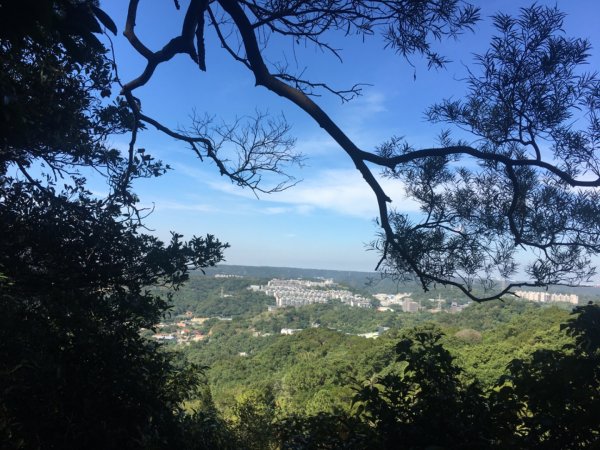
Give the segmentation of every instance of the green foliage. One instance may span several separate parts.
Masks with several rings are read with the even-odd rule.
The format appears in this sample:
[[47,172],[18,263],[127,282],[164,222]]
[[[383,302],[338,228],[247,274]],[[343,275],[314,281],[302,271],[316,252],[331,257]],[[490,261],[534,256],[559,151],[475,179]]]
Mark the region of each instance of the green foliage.
[[262,292],[257,292],[246,289],[251,285],[260,284],[261,280],[244,278],[219,278],[203,276],[199,271],[191,274],[190,280],[176,292],[172,295],[172,303],[171,314],[176,315],[191,311],[196,317],[247,317],[254,316],[261,312],[266,310],[268,305],[274,305],[274,298],[266,295]]
[[392,312],[381,313],[373,309],[364,309],[352,307],[336,300],[327,304],[312,304],[297,308],[292,307],[279,309],[259,316],[252,319],[252,324],[258,331],[270,333],[278,333],[282,328],[305,329],[314,326],[327,327],[341,332],[354,334],[374,332],[380,327],[398,327],[404,322],[409,323],[416,318],[407,316],[400,316]]
[[239,448],[238,442],[234,439],[232,439],[233,431],[229,425],[222,417],[219,413],[214,404],[212,394],[204,378],[200,388],[195,393],[193,400],[188,400],[185,404],[186,413],[182,418],[182,424],[183,432],[181,448],[192,450],[210,450],[214,449],[231,450],[235,450]]
[[455,365],[453,357],[441,344],[442,332],[434,326],[426,325],[406,332],[396,346],[397,359],[400,363],[395,371],[371,379],[358,389],[353,401],[357,406],[357,413],[371,424],[377,431],[379,448],[395,448],[400,443],[407,448],[439,447],[444,448],[479,448],[485,444],[486,422],[489,420],[482,392],[476,385],[464,385],[460,379],[461,369]]
[[[3,150],[0,159],[0,172],[4,175],[10,164],[24,170],[41,161],[55,181],[57,176],[74,174],[76,167],[91,166],[113,178],[118,177],[118,172],[124,170],[125,161],[118,150],[107,148],[105,141],[109,134],[126,132],[133,124],[133,118],[120,99],[109,105],[101,99],[110,95],[114,74],[105,49],[93,34],[100,31],[94,15],[94,2],[63,0],[26,1],[30,8],[20,2],[12,0],[3,2],[2,25],[0,35],[0,89],[4,98],[0,105],[0,140]],[[160,173],[164,170],[159,165],[140,164],[138,170],[152,169]]]
[[331,414],[321,412],[310,416],[290,415],[277,422],[276,427],[276,437],[279,448],[288,450],[297,449],[363,449],[368,448],[373,444],[374,432],[363,422],[351,415],[341,413]]
[[275,416],[275,406],[273,397],[269,390],[255,391],[257,390],[249,390],[242,393],[237,399],[233,409],[232,428],[234,429],[235,437],[243,448],[251,450],[260,450],[272,448],[271,444],[274,433],[273,427]]
[[[0,41],[0,128],[0,274],[0,354],[0,446],[6,448],[171,448],[181,443],[183,420],[182,401],[193,394],[200,382],[196,366],[176,366],[172,355],[140,336],[141,328],[152,328],[168,308],[168,298],[147,289],[156,283],[176,288],[187,279],[189,270],[218,263],[226,246],[210,235],[185,242],[175,232],[169,244],[144,233],[130,180],[160,175],[165,168],[150,157],[127,159],[106,144],[108,135],[129,130],[133,126],[132,117],[119,101],[107,106],[101,98],[108,95],[115,75],[107,53],[94,34],[101,31],[98,20],[111,29],[115,26],[93,1],[46,0],[29,2],[30,10],[14,1],[2,2]],[[110,193],[104,200],[90,194],[81,172],[93,169],[105,176]]]
[[598,331],[600,308],[596,305],[588,305],[574,310],[575,317],[571,318],[564,326],[565,332],[574,338],[574,342],[565,344],[561,350],[537,350],[529,358],[513,360],[508,367],[508,374],[500,380],[506,384],[505,388],[520,402],[516,411],[515,431],[523,448],[553,449],[557,448],[566,449],[595,448],[600,442],[599,420],[600,408],[600,342]]
[[[553,307],[541,307],[531,304],[527,305],[522,302],[513,302],[512,304],[504,303],[497,307],[492,303],[468,308],[452,320],[459,325],[470,326],[482,333],[480,340],[472,342],[461,339],[455,335],[447,337],[446,346],[451,351],[465,371],[464,375],[488,387],[492,386],[505,370],[510,361],[515,358],[526,358],[538,349],[558,350],[571,339],[560,331],[560,324],[568,319],[568,311]],[[440,317],[441,321],[446,322],[446,318]],[[486,318],[486,311],[490,315]]]
[[[586,309],[587,313],[574,316],[562,333],[560,324],[570,319],[568,313],[558,308],[509,302],[469,307],[461,314],[423,315],[444,325],[426,324],[389,331],[376,340],[348,335],[324,328],[311,328],[292,335],[253,336],[247,330],[254,321],[245,319],[217,323],[209,340],[184,348],[188,358],[198,361],[211,361],[207,374],[217,410],[241,448],[428,448],[432,446],[447,448],[502,448],[590,448],[598,439],[593,426],[597,386],[597,361],[583,362],[590,355],[579,352],[581,348],[597,349],[594,335],[597,306]],[[477,334],[477,339],[465,339],[455,336],[462,329]],[[569,433],[578,436],[578,447],[566,443]],[[579,375],[575,372],[585,367],[594,368]],[[302,316],[304,307],[295,311]]]

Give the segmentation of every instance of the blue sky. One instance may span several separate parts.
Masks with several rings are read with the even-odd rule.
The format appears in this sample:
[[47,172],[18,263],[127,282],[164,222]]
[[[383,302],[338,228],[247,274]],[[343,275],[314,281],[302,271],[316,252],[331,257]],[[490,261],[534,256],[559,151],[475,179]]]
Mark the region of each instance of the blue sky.
[[[237,117],[253,114],[256,110],[285,115],[297,140],[297,149],[307,156],[304,167],[291,170],[302,182],[287,191],[256,198],[252,192],[240,189],[221,177],[213,164],[199,161],[185,145],[152,130],[143,131],[138,144],[175,169],[161,178],[137,183],[136,189],[144,205],[153,206],[155,211],[145,220],[159,237],[168,239],[170,229],[188,236],[211,233],[232,244],[226,255],[227,264],[303,267],[348,270],[374,270],[378,255],[365,249],[377,232],[375,198],[347,157],[325,133],[295,106],[262,88],[255,88],[252,74],[222,50],[210,32],[207,36],[207,73],[200,72],[188,57],[181,55],[159,67],[150,83],[135,92],[142,100],[145,113],[174,128],[188,126],[192,112],[213,114],[218,120],[231,121]],[[393,135],[400,135],[416,146],[433,145],[441,127],[425,122],[423,112],[429,105],[448,97],[460,97],[464,92],[465,65],[472,63],[472,54],[485,50],[492,32],[489,16],[498,11],[513,13],[529,1],[481,1],[482,19],[474,35],[466,34],[457,42],[445,42],[438,48],[453,61],[444,71],[428,71],[424,62],[415,57],[414,68],[392,52],[384,50],[382,41],[376,36],[369,39],[333,37],[334,46],[342,48],[343,63],[310,47],[295,47],[299,69],[306,68],[305,76],[343,88],[358,82],[370,84],[356,100],[343,104],[336,97],[325,94],[316,101],[360,147],[369,150]],[[184,13],[175,9],[172,1],[142,0],[136,30],[142,41],[156,51],[177,33]],[[564,27],[568,35],[588,38],[595,48],[590,68],[600,68],[600,35],[597,24],[600,8],[597,0],[561,0],[537,3],[556,5],[568,14]],[[128,82],[142,71],[144,60],[135,53],[122,35],[127,3],[122,0],[102,0],[101,5],[116,22],[120,33],[113,41],[121,79]],[[404,197],[401,187],[388,184],[394,207],[401,211],[416,212],[416,205]],[[282,59],[284,53],[292,61],[291,44],[275,42],[268,50],[270,60]],[[115,137],[112,143],[119,148],[126,148],[126,137]]]

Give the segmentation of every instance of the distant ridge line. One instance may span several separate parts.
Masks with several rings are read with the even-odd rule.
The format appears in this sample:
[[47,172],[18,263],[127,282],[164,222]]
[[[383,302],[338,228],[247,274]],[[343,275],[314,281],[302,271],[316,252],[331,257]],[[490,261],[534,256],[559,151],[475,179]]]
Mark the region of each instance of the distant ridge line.
[[298,267],[278,266],[261,266],[247,265],[221,264],[210,268],[204,269],[207,274],[219,273],[219,271],[248,271],[252,272],[261,271],[269,272],[278,271],[318,272],[352,273],[363,275],[375,276],[379,277],[378,273],[374,271],[360,271],[354,270],[332,269]]

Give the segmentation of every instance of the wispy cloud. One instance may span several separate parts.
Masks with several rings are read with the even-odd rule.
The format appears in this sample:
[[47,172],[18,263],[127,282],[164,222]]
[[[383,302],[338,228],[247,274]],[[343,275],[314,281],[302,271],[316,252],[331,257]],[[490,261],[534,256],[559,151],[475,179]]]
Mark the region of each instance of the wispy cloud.
[[158,200],[155,202],[154,211],[166,211],[170,210],[177,211],[191,211],[211,213],[216,212],[220,212],[217,208],[212,205],[208,204],[196,203],[183,203],[170,201]]
[[286,214],[291,212],[293,208],[278,206],[274,207],[267,207],[262,210],[266,214],[271,215]]
[[[310,158],[312,157],[330,154],[337,151],[337,152],[341,151],[340,146],[330,136],[323,132],[316,132],[307,137],[298,138],[296,143],[295,150]],[[310,159],[308,163],[310,166]]]
[[[305,180],[297,186],[282,192],[263,197],[262,202],[266,203],[264,207],[258,206],[264,214],[282,214],[295,213],[306,214],[319,210],[324,210],[343,215],[371,219],[378,214],[376,197],[357,171],[344,169],[322,171],[315,177]],[[407,200],[401,183],[390,180],[381,180],[381,184],[388,195],[393,199],[395,208],[401,211],[418,211],[418,205],[413,201]],[[211,188],[233,195],[250,198],[253,193],[238,188],[230,184],[209,182]]]
[[[322,211],[370,220],[379,214],[375,195],[357,170],[349,168],[339,168],[320,170],[316,167],[308,169],[307,174],[299,184],[282,192],[271,194],[260,194],[260,201],[250,189],[243,189],[231,183],[226,178],[217,176],[207,167],[177,165],[176,171],[181,174],[203,184],[207,189],[219,192],[219,203],[228,202],[227,197],[223,198],[223,193],[232,200],[242,198],[247,200],[235,211],[249,213],[258,213],[268,215],[296,214],[307,215]],[[415,201],[407,199],[403,185],[398,180],[380,179],[381,186],[394,202],[389,206],[403,212],[415,212],[420,209]],[[213,203],[209,200],[191,204],[169,203],[159,205],[162,209],[201,210],[207,212],[217,212],[217,209],[209,204]]]
[[364,114],[372,114],[384,112],[388,111],[386,104],[386,97],[383,93],[374,91],[372,92],[370,91],[365,94],[357,99],[353,104],[356,109],[360,109]]

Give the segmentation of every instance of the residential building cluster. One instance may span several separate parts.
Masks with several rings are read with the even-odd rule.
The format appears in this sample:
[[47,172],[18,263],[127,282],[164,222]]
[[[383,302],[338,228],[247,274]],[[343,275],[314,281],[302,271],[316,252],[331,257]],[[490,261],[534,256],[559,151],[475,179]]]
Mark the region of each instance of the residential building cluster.
[[[187,311],[183,316],[177,316],[177,320],[171,323],[160,322],[155,326],[159,331],[152,336],[156,341],[170,342],[180,344],[187,344],[204,340],[207,337],[200,329],[203,323],[210,319],[206,317],[194,317],[191,311]],[[231,317],[215,317],[216,319],[224,321],[232,321]]]
[[573,294],[552,293],[548,292],[540,291],[516,291],[515,294],[521,298],[524,299],[536,302],[543,303],[564,302],[576,305],[579,303],[579,299],[577,295]]
[[192,342],[197,342],[203,340],[206,336],[200,331],[188,328],[181,328],[181,329],[167,333],[161,332],[154,334],[153,338],[159,341],[175,342],[179,344],[184,344]]
[[258,289],[262,291],[267,295],[275,297],[277,307],[281,307],[292,306],[296,307],[316,303],[327,303],[333,300],[339,300],[344,303],[354,307],[371,308],[371,300],[346,290],[334,288],[337,286],[332,279],[325,279],[321,281],[274,279],[268,282],[267,286],[262,286]]
[[381,306],[377,308],[380,311],[394,311],[390,306],[393,305],[399,305],[403,312],[412,313],[426,310],[431,313],[437,313],[441,312],[456,313],[460,312],[466,308],[471,302],[460,304],[456,301],[452,301],[450,307],[444,306],[447,304],[446,300],[441,298],[441,296],[436,299],[434,298],[429,299],[429,302],[438,304],[435,308],[427,309],[422,306],[419,302],[415,302],[411,297],[411,293],[405,293],[391,294],[379,293],[374,295],[375,298],[379,300]]
[[390,305],[400,305],[403,312],[417,312],[421,310],[421,306],[417,302],[413,301],[411,297],[411,293],[405,293],[389,294],[379,293],[374,295],[375,299],[379,300],[381,306],[378,310],[391,310]]
[[391,294],[379,293],[373,295],[380,303],[380,305],[384,307],[392,305],[402,305],[403,301],[411,296],[411,293],[403,293]]

